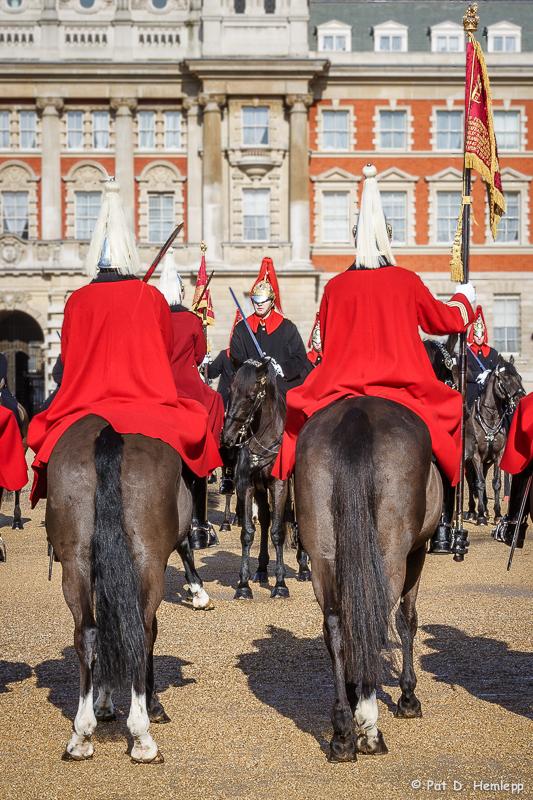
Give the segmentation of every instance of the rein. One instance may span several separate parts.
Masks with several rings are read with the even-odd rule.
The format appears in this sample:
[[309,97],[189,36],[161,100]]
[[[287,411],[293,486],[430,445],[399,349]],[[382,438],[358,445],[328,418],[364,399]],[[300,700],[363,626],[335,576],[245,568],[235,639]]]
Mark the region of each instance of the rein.
[[452,378],[444,382],[449,386],[457,391],[458,387],[453,379],[453,374],[454,359],[450,353],[447,350],[441,342],[435,341],[435,343],[442,355],[444,362],[445,367],[449,370],[452,375]]
[[512,395],[503,382],[501,378],[499,367],[497,367],[492,371],[499,390],[504,398],[505,407],[499,421],[496,426],[490,427],[489,423],[483,418],[481,410],[484,407],[499,413],[497,408],[486,405],[481,402],[487,392],[485,391],[482,396],[477,398],[475,402],[475,412],[474,417],[485,435],[485,441],[489,442],[493,442],[502,429],[505,423],[506,417],[511,416],[519,402],[520,397],[516,398],[525,392],[520,388]]

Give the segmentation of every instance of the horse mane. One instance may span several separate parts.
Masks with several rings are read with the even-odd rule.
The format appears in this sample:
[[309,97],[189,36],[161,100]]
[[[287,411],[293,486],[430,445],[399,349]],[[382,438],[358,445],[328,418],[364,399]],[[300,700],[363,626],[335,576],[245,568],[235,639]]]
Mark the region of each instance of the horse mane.
[[[233,388],[239,392],[245,394],[253,390],[257,381],[257,367],[261,362],[247,359],[237,371],[233,379]],[[267,398],[273,399],[277,392],[276,374],[273,366],[269,362],[265,373]]]

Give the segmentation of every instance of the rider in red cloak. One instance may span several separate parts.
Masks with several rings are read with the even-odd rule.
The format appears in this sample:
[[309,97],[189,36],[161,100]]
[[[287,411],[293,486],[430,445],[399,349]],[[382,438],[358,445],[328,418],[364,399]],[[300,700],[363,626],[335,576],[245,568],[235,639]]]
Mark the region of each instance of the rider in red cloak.
[[369,164],[364,170],[365,180],[358,223],[355,229],[357,256],[355,263],[345,272],[331,279],[326,286],[320,309],[320,325],[322,344],[322,361],[319,368],[312,371],[303,385],[287,394],[287,421],[281,450],[272,474],[285,480],[293,470],[297,435],[307,420],[318,410],[339,399],[352,396],[379,396],[402,404],[414,411],[429,426],[434,452],[444,478],[447,513],[450,517],[440,535],[440,544],[433,552],[450,552],[451,534],[450,524],[453,507],[452,487],[458,483],[460,466],[462,401],[460,395],[435,377],[419,333],[419,326],[428,333],[440,335],[464,331],[474,318],[471,304],[476,296],[472,285],[460,286],[447,304],[436,300],[416,274],[396,266],[390,247],[391,231],[385,220],[376,179],[376,168]]
[[25,486],[28,480],[27,468],[21,436],[15,417],[11,410],[0,405],[0,486],[10,491],[19,491]]
[[74,292],[66,304],[61,339],[61,358],[65,369],[62,384],[51,406],[32,420],[28,435],[28,445],[37,453],[33,466],[35,477],[32,493],[32,507],[46,494],[46,467],[53,449],[60,437],[77,420],[92,413],[102,417],[120,434],[137,433],[166,442],[179,453],[188,467],[198,476],[204,476],[221,464],[217,446],[211,432],[206,409],[195,400],[178,396],[170,365],[173,348],[173,336],[171,314],[168,304],[159,290],[137,279],[134,274],[140,266],[132,234],[127,225],[117,183],[109,180],[87,259],[87,272],[93,279],[90,284]]

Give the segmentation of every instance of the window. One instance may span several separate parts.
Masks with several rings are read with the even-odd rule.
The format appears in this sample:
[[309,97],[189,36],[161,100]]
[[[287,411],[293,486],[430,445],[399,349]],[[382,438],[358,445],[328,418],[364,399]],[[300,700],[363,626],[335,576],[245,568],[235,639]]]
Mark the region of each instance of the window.
[[459,36],[452,35],[450,36],[443,36],[441,35],[436,37],[436,52],[459,52],[460,47],[459,42]]
[[174,229],[174,194],[148,194],[148,241],[157,243],[166,241]]
[[436,111],[436,117],[437,127],[436,146],[436,150],[450,150],[461,151],[463,138],[463,111]]
[[349,192],[323,192],[322,196],[323,202],[322,225],[322,238],[324,242],[350,242]]
[[20,111],[20,147],[23,149],[34,149],[36,146],[36,113],[33,111]]
[[407,52],[408,48],[408,26],[390,20],[390,21],[379,24],[373,27],[374,45],[375,52]]
[[14,234],[23,239],[29,239],[29,192],[2,192],[2,201],[3,233],[9,233]]
[[83,145],[83,113],[80,111],[69,111],[67,114],[67,148],[72,149],[81,149]]
[[506,211],[499,222],[498,233],[496,241],[510,243],[510,242],[519,243],[519,222],[520,196],[520,192],[505,192],[505,197]]
[[493,41],[493,52],[516,52],[517,48],[516,36],[494,36]]
[[519,352],[520,348],[519,297],[510,295],[511,296],[500,296],[494,298],[494,346],[497,351],[506,353],[513,352]]
[[139,135],[139,149],[153,149],[155,146],[155,112],[151,111],[140,111],[138,115]]
[[243,145],[268,145],[269,141],[269,107],[242,107],[243,135]]
[[496,110],[493,112],[494,128],[497,142],[498,150],[502,151],[515,150],[519,150],[519,137],[520,115],[518,111],[502,111]]
[[400,52],[402,49],[402,40],[401,36],[379,36],[379,51],[393,51]]
[[323,51],[346,51],[346,36],[339,36],[325,35],[323,38]]
[[457,226],[458,218],[461,206],[461,192],[455,191],[437,191],[437,242],[448,244],[453,242]]
[[93,113],[93,141],[95,149],[108,149],[110,145],[109,140],[109,113],[106,111],[97,111]]
[[380,147],[388,149],[405,149],[406,145],[406,111],[380,111]]
[[392,244],[407,244],[407,239],[406,213],[407,205],[407,196],[406,192],[398,191],[382,191],[381,194],[382,207],[387,220],[392,225]]
[[243,189],[243,240],[259,240],[264,241],[270,239],[270,191],[267,189]]
[[179,111],[166,111],[164,116],[165,122],[165,147],[168,149],[180,149],[181,143],[181,115]]
[[167,4],[167,0],[152,0],[152,4],[156,9],[160,10],[166,7]]
[[266,14],[271,14],[275,13],[276,7],[276,0],[264,0],[264,9]]
[[246,1],[247,0],[234,0],[234,7],[235,13],[245,13]]
[[101,192],[75,192],[75,239],[90,240],[99,214],[101,203]]
[[0,148],[9,148],[10,144],[10,111],[0,111]]
[[348,150],[348,137],[349,115],[348,111],[322,111],[322,150]]

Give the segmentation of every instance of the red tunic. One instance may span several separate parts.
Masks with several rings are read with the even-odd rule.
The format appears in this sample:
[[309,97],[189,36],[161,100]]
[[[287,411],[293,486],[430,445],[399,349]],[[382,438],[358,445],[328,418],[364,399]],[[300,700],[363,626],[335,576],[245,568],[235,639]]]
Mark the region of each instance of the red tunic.
[[287,420],[282,447],[273,471],[276,477],[287,478],[293,468],[297,434],[312,414],[336,400],[351,396],[379,396],[395,401],[413,410],[427,423],[432,439],[434,453],[447,476],[455,484],[459,479],[461,402],[460,395],[435,377],[419,334],[418,326],[429,333],[441,335],[447,333],[464,331],[473,318],[471,306],[463,295],[456,295],[447,305],[435,299],[416,274],[401,268],[391,266],[372,270],[349,270],[332,279],[326,286],[320,310],[323,355],[319,370],[314,368],[303,385],[290,391],[287,396]]
[[22,441],[19,429],[13,413],[8,409],[0,406],[0,486],[10,491],[17,491],[23,488],[28,480],[28,473]]
[[501,470],[514,475],[522,471],[533,459],[533,393],[520,400],[513,418],[505,450],[500,464]]
[[200,377],[197,366],[203,361],[207,351],[205,337],[201,321],[197,315],[188,311],[184,307],[178,306],[175,311],[172,307],[172,321],[174,346],[171,358],[171,368],[179,398],[184,397],[196,400],[204,406],[208,412],[210,427],[216,442],[218,443],[224,420],[224,406],[222,396],[205,384]]
[[174,448],[197,475],[203,476],[221,464],[217,446],[209,429],[208,417],[204,407],[195,401],[187,398],[178,398],[169,361],[173,347],[171,313],[165,298],[156,288],[135,279],[113,282],[97,281],[75,292],[66,304],[62,333],[61,355],[64,366],[63,381],[54,401],[47,409],[32,420],[28,435],[28,444],[36,453],[34,464],[35,478],[32,493],[32,505],[46,495],[46,466],[55,445],[62,434],[77,420],[89,414],[103,416],[119,434],[136,433],[162,440]]

